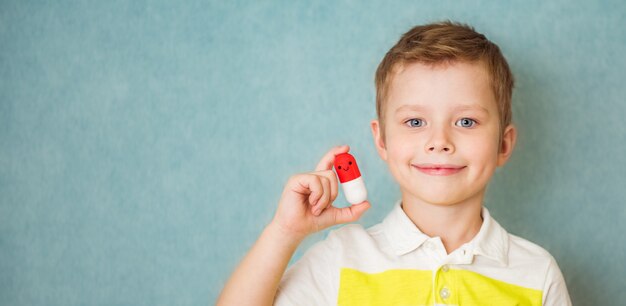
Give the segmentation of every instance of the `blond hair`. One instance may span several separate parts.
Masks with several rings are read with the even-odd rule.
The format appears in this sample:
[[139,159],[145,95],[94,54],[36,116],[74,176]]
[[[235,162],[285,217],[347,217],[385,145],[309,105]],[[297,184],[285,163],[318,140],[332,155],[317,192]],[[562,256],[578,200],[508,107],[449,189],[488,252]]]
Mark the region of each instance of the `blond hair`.
[[430,65],[436,65],[447,64],[459,61],[468,62],[480,62],[484,65],[490,76],[491,86],[498,105],[500,128],[500,141],[505,128],[510,124],[512,119],[511,102],[514,79],[507,62],[497,45],[487,39],[484,35],[477,32],[469,25],[448,21],[444,21],[414,27],[404,34],[396,44],[388,51],[378,67],[375,75],[376,95],[376,109],[383,141],[385,143],[385,106],[390,84],[396,68],[403,65],[413,63],[420,63]]

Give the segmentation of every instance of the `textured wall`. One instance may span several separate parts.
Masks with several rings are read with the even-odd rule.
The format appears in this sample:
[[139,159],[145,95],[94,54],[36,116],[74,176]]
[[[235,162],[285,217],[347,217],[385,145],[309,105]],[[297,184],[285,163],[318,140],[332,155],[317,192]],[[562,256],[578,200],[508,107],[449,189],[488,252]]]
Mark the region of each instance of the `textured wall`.
[[[466,22],[500,45],[518,81],[514,97],[514,119],[520,130],[518,147],[510,163],[498,172],[488,190],[486,205],[505,228],[545,247],[559,262],[576,305],[615,305],[626,299],[623,277],[626,273],[624,235],[626,231],[625,185],[626,43],[626,6],[620,1],[578,1],[394,1],[261,2],[223,1],[110,1],[0,2],[0,305],[212,305],[227,278],[273,215],[284,184],[293,173],[311,171],[330,146],[348,143],[357,157],[374,205],[359,222],[368,227],[382,220],[400,193],[373,144],[368,122],[375,117],[373,75],[378,62],[403,32],[416,24],[446,19]],[[310,244],[325,237],[326,231],[307,238],[292,260],[299,258]]]

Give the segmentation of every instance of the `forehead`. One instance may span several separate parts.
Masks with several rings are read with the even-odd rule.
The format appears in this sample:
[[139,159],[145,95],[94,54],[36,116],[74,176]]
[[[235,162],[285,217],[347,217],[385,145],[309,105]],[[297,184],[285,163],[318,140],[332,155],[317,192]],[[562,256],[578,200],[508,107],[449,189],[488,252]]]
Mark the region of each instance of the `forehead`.
[[411,109],[420,108],[424,109],[459,108],[481,108],[490,113],[497,112],[497,105],[492,88],[489,73],[482,62],[453,62],[444,64],[430,65],[419,63],[412,63],[399,66],[395,69],[390,83],[387,98],[387,109],[391,115],[402,109]]

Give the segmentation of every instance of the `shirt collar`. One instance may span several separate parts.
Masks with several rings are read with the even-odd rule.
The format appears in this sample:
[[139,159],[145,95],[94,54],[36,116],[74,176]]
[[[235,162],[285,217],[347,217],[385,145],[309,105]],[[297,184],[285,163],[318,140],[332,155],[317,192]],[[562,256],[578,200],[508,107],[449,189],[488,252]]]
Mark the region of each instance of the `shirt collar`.
[[[408,253],[420,247],[426,241],[431,238],[419,230],[402,209],[400,199],[394,205],[392,210],[383,221],[383,225],[387,237],[396,255],[400,256]],[[480,255],[491,259],[505,266],[507,265],[508,251],[508,234],[491,216],[488,210],[483,205],[482,210],[483,223],[477,235],[471,241],[466,244],[469,252],[474,255]]]

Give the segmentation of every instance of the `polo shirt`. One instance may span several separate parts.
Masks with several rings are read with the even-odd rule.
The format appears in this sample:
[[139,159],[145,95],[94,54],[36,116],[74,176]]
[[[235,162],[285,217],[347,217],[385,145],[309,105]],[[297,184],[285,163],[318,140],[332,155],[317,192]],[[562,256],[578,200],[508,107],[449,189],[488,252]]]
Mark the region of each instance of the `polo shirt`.
[[430,237],[420,231],[402,209],[400,199],[383,221],[367,229],[358,224],[348,224],[330,231],[326,238],[312,245],[301,258],[287,269],[280,282],[273,305],[508,305],[571,305],[565,281],[555,259],[543,248],[529,241],[508,233],[491,216],[484,206],[481,211],[483,222],[477,236],[448,255],[439,237]]

